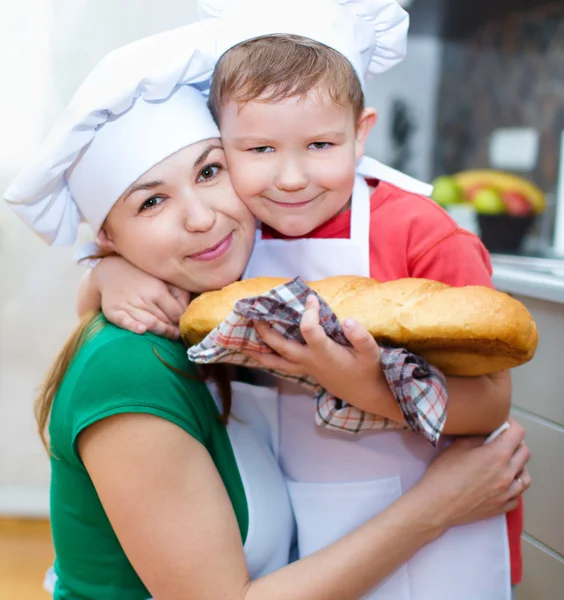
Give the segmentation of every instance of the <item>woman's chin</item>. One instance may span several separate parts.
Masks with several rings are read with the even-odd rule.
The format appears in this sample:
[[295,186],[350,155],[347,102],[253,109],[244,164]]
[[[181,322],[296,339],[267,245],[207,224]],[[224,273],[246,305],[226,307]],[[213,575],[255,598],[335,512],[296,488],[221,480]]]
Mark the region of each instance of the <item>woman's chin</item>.
[[237,269],[233,269],[228,272],[216,275],[210,274],[210,276],[197,282],[192,280],[190,286],[183,286],[183,288],[194,293],[203,293],[209,291],[214,291],[219,290],[240,279],[244,271],[244,267]]

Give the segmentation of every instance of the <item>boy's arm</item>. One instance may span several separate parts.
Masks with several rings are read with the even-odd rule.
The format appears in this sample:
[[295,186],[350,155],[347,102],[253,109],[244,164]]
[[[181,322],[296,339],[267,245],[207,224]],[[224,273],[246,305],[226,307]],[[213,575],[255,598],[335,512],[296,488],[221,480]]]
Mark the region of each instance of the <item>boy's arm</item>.
[[447,377],[448,401],[447,415],[443,433],[454,435],[487,435],[502,425],[508,419],[511,403],[511,380],[509,370],[481,377]]
[[80,317],[88,312],[102,310],[107,319],[118,326],[139,334],[149,331],[157,335],[174,339],[179,337],[178,323],[189,302],[189,293],[167,284],[142,271],[120,256],[110,256],[100,260],[94,269],[89,270],[85,275],[79,287],[77,306],[78,313]]
[[[491,425],[500,426],[508,415],[511,404],[511,376],[509,371],[479,377],[468,378],[456,377],[447,377],[449,396],[447,416],[444,433],[460,435],[491,431]],[[480,239],[472,233],[460,228],[453,228],[441,241],[433,244],[410,265],[410,276],[435,280],[456,287],[475,285],[493,288],[492,267],[489,254]],[[427,236],[427,231],[422,231],[421,236]]]

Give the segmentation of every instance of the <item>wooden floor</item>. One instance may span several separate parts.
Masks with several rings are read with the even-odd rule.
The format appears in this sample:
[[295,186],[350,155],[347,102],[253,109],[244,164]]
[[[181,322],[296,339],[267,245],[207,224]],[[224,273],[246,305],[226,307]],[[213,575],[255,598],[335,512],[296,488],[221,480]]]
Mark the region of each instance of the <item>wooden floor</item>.
[[47,569],[53,562],[54,555],[50,532],[49,523],[45,521],[6,519],[0,518],[0,600],[48,600],[51,596],[42,589],[43,578]]

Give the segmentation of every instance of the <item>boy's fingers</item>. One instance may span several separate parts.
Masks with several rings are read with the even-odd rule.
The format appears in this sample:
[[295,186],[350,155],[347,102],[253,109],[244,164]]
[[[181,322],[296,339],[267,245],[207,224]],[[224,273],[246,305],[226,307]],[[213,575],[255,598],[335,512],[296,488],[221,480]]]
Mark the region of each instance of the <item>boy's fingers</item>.
[[189,305],[191,298],[190,292],[189,292],[171,284],[166,284],[171,294],[179,303],[184,309]]
[[267,323],[258,321],[254,322],[254,326],[261,340],[271,348],[274,352],[292,362],[300,362],[303,352],[304,346],[294,341],[286,339],[280,334],[272,329]]
[[306,373],[302,367],[283,358],[283,357],[265,353],[253,351],[244,351],[245,356],[249,357],[261,365],[261,367],[298,376],[304,376]]
[[163,294],[153,300],[153,306],[158,309],[159,314],[155,311],[151,310],[155,316],[159,316],[160,320],[165,320],[172,325],[177,325],[186,307],[182,306],[178,300],[171,294]]
[[[173,321],[169,316],[166,311],[162,309],[160,305],[159,306],[160,299],[155,299],[147,302],[146,306],[136,307],[134,308],[139,308],[141,310],[145,310],[152,315],[159,321],[171,326],[177,324],[177,322]],[[176,301],[170,295],[169,300],[176,304]]]
[[305,311],[300,322],[300,330],[308,347],[314,350],[323,350],[327,348],[327,343],[329,339],[319,322],[319,304],[317,298],[313,295],[308,298]]
[[142,334],[147,331],[147,327],[142,323],[136,320],[123,310],[116,311],[109,311],[105,316],[110,322],[121,328],[135,333]]
[[178,339],[179,335],[179,329],[167,321],[163,321],[159,319],[152,313],[142,309],[132,307],[127,311],[131,318],[145,326],[147,331],[159,336],[171,339]]
[[360,354],[370,355],[376,359],[379,359],[380,351],[378,345],[372,336],[365,327],[353,319],[347,318],[342,323],[344,333],[348,340],[356,351]]

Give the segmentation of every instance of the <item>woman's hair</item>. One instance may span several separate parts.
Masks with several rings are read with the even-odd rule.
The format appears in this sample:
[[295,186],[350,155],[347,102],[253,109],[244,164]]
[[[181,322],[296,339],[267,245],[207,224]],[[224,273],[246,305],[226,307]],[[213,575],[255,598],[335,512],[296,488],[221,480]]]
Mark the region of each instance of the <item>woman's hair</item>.
[[[48,423],[55,395],[59,389],[73,359],[82,346],[100,332],[107,322],[101,313],[90,312],[82,318],[78,326],[68,339],[49,370],[35,402],[34,410],[40,436],[44,446],[49,454],[51,450],[47,435]],[[202,377],[195,377],[172,366],[163,360],[155,348],[154,350],[156,357],[171,370],[187,378],[203,381],[209,379],[216,383],[223,405],[223,411],[220,417],[221,422],[226,425],[228,421],[232,404],[231,381],[230,374],[225,364],[209,365],[201,368]],[[91,259],[103,258],[112,254],[102,251]]]
[[104,324],[101,314],[89,313],[82,318],[78,326],[68,339],[49,370],[35,403],[35,414],[41,439],[45,448],[50,452],[50,445],[47,439],[47,427],[54,398],[74,357],[83,344],[101,330]]
[[[100,332],[107,322],[101,313],[90,313],[84,316],[59,353],[48,372],[35,403],[35,414],[41,439],[48,453],[52,453],[47,434],[48,423],[55,395],[59,389],[73,359],[82,346]],[[231,411],[232,401],[231,380],[228,366],[220,364],[203,366],[201,369],[202,377],[195,377],[176,368],[166,362],[154,347],[154,352],[157,358],[171,370],[184,377],[201,381],[212,380],[217,386],[223,405],[223,410],[219,420],[226,425]]]
[[327,92],[332,102],[339,106],[352,106],[357,122],[364,109],[364,95],[360,81],[351,63],[339,52],[316,41],[296,35],[275,34],[248,40],[230,49],[220,58],[214,72],[210,94],[210,108],[217,122],[221,122],[221,109],[230,101],[242,104],[252,101],[276,102],[295,97],[304,98],[309,92],[321,88]]

